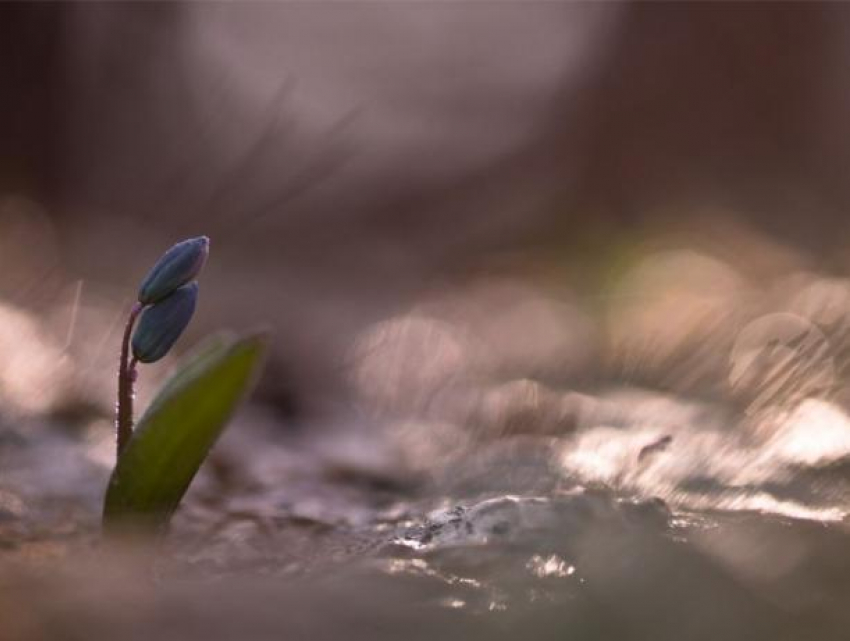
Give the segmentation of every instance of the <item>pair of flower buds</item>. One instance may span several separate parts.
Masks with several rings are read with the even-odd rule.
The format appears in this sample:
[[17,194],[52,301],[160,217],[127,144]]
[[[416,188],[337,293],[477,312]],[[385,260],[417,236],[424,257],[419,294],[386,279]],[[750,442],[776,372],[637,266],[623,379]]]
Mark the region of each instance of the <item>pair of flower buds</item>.
[[205,235],[183,241],[175,245],[162,256],[142,282],[139,290],[137,308],[143,310],[132,338],[132,351],[134,360],[143,363],[152,363],[165,356],[186,328],[194,312],[198,294],[198,284],[195,280],[205,263],[209,252],[209,240]]

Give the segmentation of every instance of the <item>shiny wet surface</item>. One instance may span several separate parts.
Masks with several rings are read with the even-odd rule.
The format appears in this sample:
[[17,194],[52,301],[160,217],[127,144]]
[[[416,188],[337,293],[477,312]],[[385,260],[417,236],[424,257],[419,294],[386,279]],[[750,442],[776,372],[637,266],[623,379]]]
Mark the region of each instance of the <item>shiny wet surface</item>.
[[[242,410],[196,479],[164,540],[155,547],[106,543],[99,534],[100,503],[115,452],[107,406],[111,385],[97,383],[88,367],[70,367],[79,356],[58,346],[36,318],[10,306],[0,322],[0,348],[6,362],[34,353],[24,379],[0,367],[5,411],[0,428],[0,602],[3,639],[397,639],[401,638],[514,639],[844,639],[850,622],[850,532],[850,422],[846,393],[845,345],[850,325],[850,286],[843,280],[802,273],[757,286],[717,258],[684,251],[651,254],[625,273],[607,297],[588,302],[531,280],[485,278],[423,297],[410,310],[369,325],[353,340],[345,364],[352,395],[323,415],[286,417],[261,397]],[[103,327],[90,309],[77,331]],[[38,388],[52,389],[54,397],[31,398]],[[151,372],[141,400],[151,397]]]

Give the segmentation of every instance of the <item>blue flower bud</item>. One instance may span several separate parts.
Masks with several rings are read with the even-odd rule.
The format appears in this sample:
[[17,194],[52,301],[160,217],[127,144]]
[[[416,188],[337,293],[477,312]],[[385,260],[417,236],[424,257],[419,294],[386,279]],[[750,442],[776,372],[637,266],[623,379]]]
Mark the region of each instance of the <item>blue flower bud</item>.
[[168,296],[143,311],[132,337],[132,350],[134,358],[141,363],[152,363],[162,358],[171,348],[186,328],[195,310],[198,292],[198,282],[192,282],[179,288]]
[[196,278],[203,266],[207,258],[209,250],[209,239],[205,235],[180,242],[168,250],[157,262],[142,282],[138,295],[138,301],[146,306],[157,302],[168,296],[177,289]]

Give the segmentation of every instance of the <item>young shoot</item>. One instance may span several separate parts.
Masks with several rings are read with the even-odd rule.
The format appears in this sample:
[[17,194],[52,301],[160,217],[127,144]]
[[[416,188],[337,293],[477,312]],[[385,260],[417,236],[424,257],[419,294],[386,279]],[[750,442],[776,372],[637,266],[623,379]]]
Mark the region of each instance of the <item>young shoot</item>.
[[266,339],[261,335],[234,336],[226,333],[208,339],[165,383],[135,426],[133,414],[134,387],[138,365],[156,362],[168,353],[189,324],[195,309],[198,293],[197,278],[209,255],[209,238],[202,236],[177,243],[160,258],[142,282],[126,325],[121,346],[118,379],[118,400],[116,412],[117,459],[104,500],[103,523],[107,532],[127,528],[160,531],[165,528],[199,468],[258,373],[265,350]]
[[[120,356],[118,379],[118,397],[116,409],[117,457],[121,456],[132,434],[133,428],[133,416],[134,384],[137,376],[136,363],[152,363],[162,358],[171,348],[187,326],[194,312],[198,291],[197,282],[190,282],[198,276],[207,259],[209,252],[209,240],[205,235],[175,244],[160,258],[142,282],[137,299],[130,312],[123,337]],[[133,326],[141,313],[141,319],[134,334]],[[130,359],[130,347],[132,343],[132,355]]]

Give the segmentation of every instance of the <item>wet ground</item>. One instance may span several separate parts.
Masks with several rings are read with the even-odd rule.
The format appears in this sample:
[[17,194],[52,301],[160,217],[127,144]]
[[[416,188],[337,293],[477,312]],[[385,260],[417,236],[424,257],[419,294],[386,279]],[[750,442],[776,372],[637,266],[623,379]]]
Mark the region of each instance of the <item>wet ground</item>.
[[[517,633],[535,638],[738,639],[844,638],[850,616],[842,606],[850,592],[850,532],[839,513],[788,516],[771,508],[783,502],[781,489],[764,492],[764,506],[695,510],[637,493],[580,482],[551,454],[568,445],[549,438],[517,437],[475,448],[427,480],[408,476],[391,461],[344,459],[301,441],[276,438],[254,422],[234,425],[226,451],[213,460],[174,523],[170,536],[157,552],[116,549],[98,540],[98,506],[106,469],[91,460],[85,440],[58,434],[36,448],[10,436],[3,444],[4,477],[2,597],[4,639],[187,639],[276,639],[516,638]],[[635,466],[668,453],[632,451]],[[57,464],[50,481],[32,474]],[[736,489],[730,496],[756,497],[762,494]],[[843,478],[840,468],[821,475]]]
[[[619,275],[614,285],[584,299],[544,278],[474,278],[454,288],[441,287],[402,313],[371,325],[352,342],[345,364],[352,395],[319,417],[285,416],[262,394],[241,411],[195,481],[166,538],[154,548],[103,542],[99,530],[100,504],[113,457],[108,382],[101,386],[87,368],[31,368],[31,383],[5,372],[0,441],[0,640],[190,639],[672,639],[847,639],[850,586],[850,433],[844,356],[850,329],[850,281],[797,270],[757,281],[732,262],[689,250],[650,253]],[[0,343],[6,363],[22,352],[30,362],[67,362],[38,319],[10,305],[3,308]],[[26,392],[38,387],[65,391],[36,404]],[[78,331],[99,325],[83,313]]]

